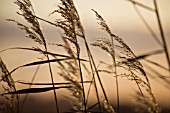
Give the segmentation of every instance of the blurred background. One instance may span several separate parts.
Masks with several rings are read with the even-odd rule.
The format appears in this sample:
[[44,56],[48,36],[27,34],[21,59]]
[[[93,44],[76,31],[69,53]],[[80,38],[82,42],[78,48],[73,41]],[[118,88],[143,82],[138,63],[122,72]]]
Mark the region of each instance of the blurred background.
[[[135,10],[133,4],[126,0],[106,0],[108,1],[100,0],[74,0],[76,6],[80,16],[83,25],[85,30],[87,41],[88,39],[89,44],[93,43],[97,38],[108,38],[108,35],[100,29],[100,27],[97,23],[95,15],[91,9],[95,9],[98,13],[102,15],[106,22],[109,26],[113,33],[121,37],[133,51],[137,55],[145,54],[157,50],[161,50],[161,46],[157,43],[148,30]],[[22,23],[26,23],[23,18],[16,14],[18,7],[14,4],[14,0],[0,0],[0,51],[7,48],[16,47],[35,47],[40,45],[34,43],[34,41],[25,37],[25,32],[19,29],[15,23],[9,22],[5,19],[14,19]],[[23,110],[24,113],[29,113],[30,109],[33,113],[39,112],[44,113],[48,111],[52,113],[55,108],[53,96],[53,92],[51,90],[50,92],[37,94],[30,94]],[[0,52],[0,56],[10,71],[16,67],[30,62],[37,61],[37,58],[41,58],[41,55],[33,52],[20,50],[9,50],[1,53]],[[161,107],[165,109],[170,109],[170,88],[168,84],[156,77],[150,77],[151,85],[156,99]],[[60,17],[58,14],[49,16],[49,15],[53,10],[57,9],[57,5],[59,5],[59,0],[49,0],[51,1],[43,0],[31,0],[36,14],[39,17],[52,21]],[[157,0],[158,8],[160,15],[162,24],[166,39],[166,42],[168,46],[168,52],[170,52],[170,14],[168,13],[170,10],[170,0]],[[129,105],[131,106],[135,105],[135,98],[133,97],[135,94],[136,86],[125,78],[120,78],[120,105],[125,106]],[[41,21],[42,29],[45,34],[48,43],[61,43],[61,30],[56,28]],[[154,12],[138,7],[142,14],[158,37],[160,37],[160,34],[156,16]],[[26,68],[22,68],[12,74],[15,81],[19,80],[30,81],[35,73],[36,67],[30,67]],[[102,75],[101,77],[109,97],[109,99],[113,101],[112,104],[116,104],[116,97],[113,95],[116,94],[116,90],[113,90],[112,87],[117,87],[113,83],[114,78],[106,75]],[[35,79],[35,82],[51,82],[47,66],[43,65],[40,69]],[[90,46],[95,58],[97,65],[101,59],[109,62],[110,60],[104,56],[108,55],[107,54],[94,47]],[[159,63],[168,68],[167,61],[164,53],[158,55],[154,55],[148,58],[153,60]],[[66,105],[68,100],[63,96],[68,95],[68,91],[63,90],[56,91],[60,95],[59,102],[64,103],[59,105],[61,109],[68,109],[63,105]],[[150,7],[154,8],[153,0],[136,0]],[[153,66],[154,68],[169,79],[169,72],[165,71]],[[52,51],[62,53],[61,49],[54,46],[49,46],[51,52]],[[17,89],[27,88],[28,86],[17,84]],[[88,55],[81,53],[82,58],[87,58]],[[62,80],[60,77],[55,77],[56,82]],[[141,61],[144,66],[146,63],[145,61]],[[54,69],[54,74],[58,71]],[[80,39],[80,43],[84,43]],[[93,101],[93,97],[91,97],[91,101]],[[145,69],[149,72],[151,70]],[[2,87],[0,91],[2,94]],[[126,107],[124,107],[125,112],[126,111]],[[25,96],[23,95],[21,98]]]

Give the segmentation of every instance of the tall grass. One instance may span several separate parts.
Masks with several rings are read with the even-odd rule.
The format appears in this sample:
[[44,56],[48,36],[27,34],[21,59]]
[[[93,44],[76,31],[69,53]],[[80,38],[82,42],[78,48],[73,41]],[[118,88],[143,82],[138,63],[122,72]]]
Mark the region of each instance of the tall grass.
[[[58,100],[58,96],[56,90],[63,88],[69,91],[70,96],[68,97],[71,101],[72,108],[69,112],[74,112],[78,113],[82,112],[86,113],[95,112],[121,113],[121,105],[120,98],[121,100],[119,85],[120,83],[119,78],[123,77],[135,83],[138,90],[136,93],[136,100],[144,106],[143,111],[146,111],[150,113],[159,113],[161,112],[160,108],[152,91],[151,84],[148,76],[144,69],[144,68],[140,61],[144,59],[150,63],[155,65],[168,71],[165,67],[155,62],[146,59],[146,57],[165,52],[169,64],[169,59],[165,38],[163,34],[163,29],[161,25],[157,7],[156,1],[154,1],[156,9],[156,12],[163,42],[163,44],[156,38],[157,42],[163,45],[163,50],[154,51],[140,56],[136,56],[132,50],[122,38],[112,32],[104,19],[96,10],[92,9],[95,14],[98,23],[103,31],[109,35],[109,38],[106,37],[97,39],[96,41],[89,44],[83,27],[77,10],[74,4],[73,0],[60,0],[60,4],[58,5],[58,9],[53,11],[50,15],[59,14],[61,18],[57,18],[55,22],[50,21],[42,18],[35,15],[34,9],[32,5],[30,0],[18,0],[15,2],[19,7],[20,12],[16,13],[22,16],[27,21],[28,25],[25,25],[15,20],[11,19],[6,19],[9,21],[15,22],[20,28],[26,32],[26,37],[30,38],[36,43],[43,46],[30,48],[16,47],[3,50],[0,52],[6,51],[10,49],[20,49],[26,51],[31,51],[39,53],[43,55],[43,57],[41,60],[32,62],[19,66],[15,68],[9,72],[1,58],[0,60],[1,78],[1,82],[7,83],[7,87],[4,87],[5,92],[1,96],[4,100],[4,105],[0,110],[5,113],[7,107],[11,113],[16,112],[22,112],[24,102],[21,103],[18,95],[23,94],[38,93],[45,92],[53,90],[54,94],[54,99],[56,106],[56,111],[53,112],[61,113]],[[59,54],[56,50],[56,53],[52,52],[48,49],[48,43],[41,27],[39,21],[45,22],[62,30],[61,38],[63,43],[59,44],[57,42],[58,47],[62,48],[62,49],[65,54]],[[101,78],[101,72],[111,75],[114,81],[113,82],[117,86],[112,90],[116,90],[116,98],[117,107],[111,105],[112,101],[109,99]],[[12,79],[12,74],[22,68],[30,67],[32,66],[38,66],[38,67],[30,83],[28,82],[16,81]],[[111,64],[103,61],[101,58],[101,63],[109,67],[109,68],[98,69],[98,62],[95,62],[95,58],[90,48],[90,46],[98,47],[109,55],[112,61]],[[46,65],[47,63],[51,79],[51,83],[34,83],[34,80],[38,71],[41,65]],[[82,48],[79,42],[81,40],[83,40],[87,55],[87,59],[81,58],[82,52]],[[90,106],[89,99],[91,94],[92,86],[95,90],[93,95],[96,100],[94,105]],[[17,83],[29,85],[29,88],[17,90],[15,86],[15,82]],[[154,32],[147,23],[142,16],[138,10],[136,9],[139,15],[142,19],[147,27],[154,37],[156,37]],[[153,10],[145,5],[139,3],[132,0],[128,0],[136,5],[143,7],[149,10]],[[57,74],[53,73],[52,63],[55,63],[57,68]],[[31,85],[41,86],[44,85],[49,85],[52,87],[43,87],[31,88]],[[58,76],[64,79],[59,83],[54,81],[54,78],[58,78]],[[87,88],[85,86],[85,84],[89,84]],[[99,89],[103,92],[99,94]],[[103,94],[103,98],[99,95]],[[26,101],[27,96],[26,96],[24,101]],[[87,74],[87,77],[84,76]],[[88,78],[88,81],[85,80]],[[166,81],[165,79],[162,80]]]
[[[2,97],[0,97],[1,99],[1,107],[0,111],[5,113],[12,112],[10,113],[15,112],[17,112],[15,113],[19,112],[19,97],[16,93],[16,95],[12,95],[6,96],[8,95],[2,95]],[[4,91],[11,92],[15,92],[16,90],[15,84],[13,79],[12,78],[12,77],[9,73],[9,72],[6,66],[2,60],[0,57],[0,67],[1,77],[4,78],[3,81],[4,82],[8,84],[5,86],[3,86]],[[8,76],[5,75],[9,74]]]

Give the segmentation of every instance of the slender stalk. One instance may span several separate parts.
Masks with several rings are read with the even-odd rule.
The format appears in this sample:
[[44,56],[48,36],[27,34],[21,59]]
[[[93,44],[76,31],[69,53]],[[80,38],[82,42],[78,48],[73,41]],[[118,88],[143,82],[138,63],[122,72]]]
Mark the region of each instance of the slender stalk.
[[144,24],[151,34],[157,43],[162,47],[163,47],[163,45],[161,41],[159,39],[155,33],[149,25],[145,19],[142,15],[138,8],[137,7],[135,3],[134,6],[135,10]]
[[[58,101],[56,92],[55,91],[55,87],[53,75],[51,67],[51,63],[50,62],[48,63],[50,74],[52,85],[54,89],[53,92],[54,90],[54,95],[56,107],[57,113],[59,113]],[[43,44],[46,52],[48,52],[46,41],[43,34],[42,35],[43,43],[45,44]],[[48,61],[49,60],[50,60],[48,53],[46,56]],[[35,17],[37,20],[36,16]]]
[[83,76],[81,66],[80,53],[80,49],[78,43],[76,32],[73,20],[74,20],[72,17],[71,21],[72,20],[71,24],[72,22],[72,25],[74,32],[73,31],[76,43],[75,44],[77,52],[77,56],[79,68],[80,75],[82,87],[83,98],[84,108],[84,112],[87,113],[87,111],[86,98],[84,84]]
[[99,106],[99,110],[102,111],[101,104],[100,105],[100,100],[98,92],[98,90],[95,77],[93,71],[93,67],[91,55],[90,50],[87,43],[84,33],[83,32],[83,37],[85,44],[88,56],[89,60],[92,73],[93,76],[92,83],[94,79],[95,93],[96,91],[96,93]]
[[[79,54],[78,52],[77,58],[78,56],[79,69],[80,71],[81,81],[83,89],[83,93],[84,101],[83,99],[85,111],[87,113],[86,105],[85,98],[85,94],[83,80],[81,68],[81,64]],[[36,18],[43,21],[55,26],[58,27],[55,23],[49,21],[36,16],[35,15]],[[79,51],[77,47],[77,46],[76,44],[77,52]],[[75,35],[76,37],[76,34]],[[76,41],[77,41],[77,40],[76,39]]]
[[[20,113],[20,105],[19,107],[20,104],[19,97],[18,93],[16,96],[17,100],[17,113]],[[14,86],[14,91],[16,91],[16,88]],[[12,106],[13,106],[13,105],[12,104]]]
[[[55,104],[56,104],[57,113],[59,113],[58,101],[57,96],[55,89],[55,86],[53,76],[51,67],[51,63],[49,61],[48,66],[49,64],[49,69],[52,83],[52,85],[54,89],[53,91],[54,91]],[[46,52],[47,52],[47,48],[46,44],[44,44]],[[49,55],[47,53],[47,60],[49,60]]]
[[79,68],[81,80],[82,88],[83,95],[84,109],[85,111],[83,112],[87,113],[86,101],[85,92],[84,85],[83,81],[84,83],[82,72],[80,59],[78,47],[77,48],[76,46],[77,50],[78,56],[77,54],[78,60]]
[[[37,65],[39,66],[37,67],[35,72],[31,80],[31,83],[33,83],[33,81],[34,81],[37,74],[39,70],[41,65]],[[28,92],[23,100],[21,107],[21,113],[22,113],[24,106],[25,103],[27,99],[29,93]],[[29,88],[31,88],[32,84],[31,85],[30,83]]]
[[160,18],[158,10],[158,8],[156,0],[154,0],[155,11],[156,13],[158,23],[160,32],[161,34],[161,36],[163,43],[164,48],[167,61],[169,68],[170,70],[170,60],[167,46],[164,33],[163,29]]
[[99,83],[102,89],[102,91],[107,102],[108,100],[105,90],[101,81],[101,78],[100,77],[96,66],[92,55],[86,40],[84,37],[84,39],[86,47],[89,52],[89,55],[91,59],[93,65],[98,79],[99,81]]
[[116,85],[117,99],[117,109],[118,113],[120,112],[120,107],[119,94],[119,86],[118,81],[117,68],[116,63],[115,52],[114,41],[112,36],[110,35],[113,49],[114,51],[114,56],[112,56],[114,68],[114,72],[116,76]]
[[119,113],[120,111],[120,106],[119,95],[119,91],[118,78],[116,74],[116,87],[117,91],[116,89],[117,95],[117,112]]
[[[104,94],[105,99],[108,101],[105,91],[100,78],[98,73],[97,68],[93,59],[93,57],[90,51],[89,47],[85,38],[84,34],[83,33],[83,37],[87,51],[89,59],[92,59],[88,61],[90,61],[90,64],[91,68],[93,64],[96,73],[99,80],[100,85]],[[43,21],[55,26],[58,27],[55,23],[49,21],[37,16],[35,16],[36,18]],[[99,103],[101,102],[100,101],[97,87],[96,83],[96,79],[95,81],[94,79],[95,88],[97,95],[97,96]],[[100,104],[98,105],[101,106]],[[95,77],[93,78],[95,79]],[[100,108],[101,110],[101,107]]]
[[83,79],[82,70],[80,65],[81,65],[79,56],[78,55],[78,60],[80,73],[81,81],[82,86],[83,90],[82,88],[83,92],[83,97],[84,107],[85,113],[87,113],[86,101],[85,92],[84,85],[83,81],[84,83]]
[[[55,84],[54,83],[53,73],[52,73],[51,63],[49,61],[48,66],[49,66],[50,76],[51,78],[52,85],[54,89],[53,91],[54,91],[55,104],[56,104],[57,113],[59,113],[59,107],[58,107],[58,99],[57,99],[57,95],[55,91]],[[47,44],[46,44],[46,41],[43,34],[42,34],[41,38],[42,37],[42,39],[44,44],[43,43],[46,52],[48,52],[48,49],[47,49]],[[48,53],[46,56],[47,57],[47,60],[50,60]],[[35,16],[36,17],[36,16]],[[36,19],[37,19],[37,18]]]
[[[98,89],[97,89],[97,84],[96,84],[95,76],[94,76],[94,73],[93,73],[93,78],[92,78],[91,84],[90,83],[89,90],[88,90],[88,95],[87,96],[86,104],[87,104],[89,98],[88,98],[89,96],[88,96],[90,92],[91,87],[93,82],[94,82],[95,90],[97,96],[97,101],[99,101],[97,103],[99,106],[100,113],[102,111],[101,104],[100,104],[100,98],[99,98]],[[92,66],[92,64],[90,64]],[[89,107],[88,109],[90,109]],[[93,69],[93,68],[90,68]],[[91,61],[90,61],[91,62]],[[93,72],[93,71],[92,71]],[[94,106],[93,106],[94,107]]]
[[150,11],[156,11],[154,9],[141,3],[137,2],[133,0],[126,0],[132,3],[141,7]]
[[[91,60],[90,61],[91,63],[94,67],[94,69],[96,73],[97,77],[99,81],[99,83],[102,89],[102,91],[106,100],[108,101],[108,99],[104,88],[100,78],[99,74],[97,70],[97,68],[94,61],[93,57],[90,50],[85,37],[84,35],[83,37],[87,51],[88,55]],[[43,19],[40,17],[35,16],[36,18],[43,21],[55,26],[58,27],[56,24],[47,20]],[[96,88],[97,88],[97,84],[95,87],[96,93],[97,91],[97,97],[100,104],[99,97],[98,92]],[[93,83],[96,84],[96,82]],[[102,105],[98,105],[100,106]]]

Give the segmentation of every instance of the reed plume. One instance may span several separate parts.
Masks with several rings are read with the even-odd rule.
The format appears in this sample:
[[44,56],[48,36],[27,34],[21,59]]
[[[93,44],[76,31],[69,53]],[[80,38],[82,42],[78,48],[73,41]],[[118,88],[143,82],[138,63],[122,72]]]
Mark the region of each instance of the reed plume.
[[[141,63],[137,60],[135,55],[128,45],[123,41],[123,39],[118,36],[117,36],[111,32],[111,31],[103,18],[97,11],[93,10],[95,12],[98,22],[101,27],[101,29],[107,32],[110,36],[111,40],[103,38],[98,39],[96,42],[92,43],[93,46],[101,47],[100,48],[110,54],[114,62],[113,64],[114,65],[113,67],[116,68],[120,68],[124,69],[124,71],[123,73],[119,73],[119,75],[115,75],[115,76],[119,76],[126,77],[130,80],[135,81],[136,84],[140,92],[143,99],[143,101],[145,101],[147,107],[149,107],[149,112],[153,112],[158,113],[160,112],[160,110],[154,96],[152,92],[150,83],[148,78],[145,72]],[[144,95],[143,91],[144,89],[147,93],[147,96]],[[114,64],[116,63],[116,65],[115,66]],[[134,60],[129,60],[132,59]],[[117,74],[116,72],[115,74]],[[116,57],[117,56],[119,57]]]
[[[160,50],[139,56],[136,56],[128,44],[120,37],[113,33],[102,16],[96,11],[92,9],[96,16],[97,22],[102,30],[108,34],[109,38],[105,37],[101,37],[91,44],[93,46],[98,47],[105,52],[111,57],[112,63],[101,61],[98,66],[97,66],[89,45],[86,39],[85,31],[81,23],[79,15],[73,0],[60,0],[60,4],[58,5],[58,9],[49,14],[50,15],[59,14],[61,18],[57,18],[53,23],[49,21],[39,17],[35,13],[33,7],[30,0],[16,0],[15,4],[19,6],[19,10],[18,14],[24,18],[27,22],[27,25],[21,23],[13,19],[6,19],[9,21],[16,23],[20,29],[26,31],[26,37],[31,39],[36,43],[42,46],[38,47],[34,47],[30,48],[19,47],[9,48],[12,49],[17,49],[29,51],[36,52],[43,55],[43,59],[25,64],[15,68],[11,71],[9,71],[0,57],[0,66],[1,78],[0,82],[7,84],[3,87],[5,91],[0,97],[1,101],[0,102],[0,112],[19,112],[19,99],[18,94],[38,93],[45,92],[53,90],[57,113],[61,112],[58,105],[57,93],[54,91],[63,88],[67,89],[69,93],[68,97],[71,101],[72,109],[67,112],[85,113],[96,112],[121,113],[120,105],[121,107],[120,99],[123,97],[120,97],[119,85],[120,83],[120,77],[125,77],[130,81],[135,83],[138,90],[135,96],[136,100],[144,106],[145,111],[152,113],[161,113],[160,109],[153,94],[149,78],[145,71],[143,66],[139,60],[144,59],[149,56],[150,56],[164,52],[168,55],[166,46],[164,46],[164,51]],[[17,81],[17,83],[28,85],[52,85],[52,87],[34,88],[29,87],[29,88],[18,90],[16,90],[15,83],[12,77],[13,72],[21,68],[32,66],[37,66],[48,64],[49,71],[51,79],[51,83],[33,83],[34,77],[31,82],[27,82]],[[60,54],[57,52],[51,52],[48,48],[48,44],[46,38],[39,22],[39,21],[43,21],[58,28],[62,31],[61,37],[63,42],[59,44],[52,43],[51,45],[57,45],[57,47],[61,47],[65,54]],[[117,108],[112,106],[111,103],[107,95],[100,76],[100,72],[104,72],[111,75],[115,78],[115,82],[116,86],[115,91],[116,89]],[[63,81],[59,83],[54,83],[54,76],[52,68],[51,63],[57,64],[56,78],[61,77]],[[93,90],[93,95],[96,99],[95,104],[90,106],[89,102],[90,92],[92,90],[91,86],[95,88],[95,93]],[[153,8],[147,7],[132,0],[130,0],[133,4],[141,6],[154,12]],[[169,71],[168,69],[157,63],[147,60],[150,64],[151,63]],[[79,42],[80,40],[83,41],[86,52],[87,53],[83,53],[82,46]],[[82,54],[87,54],[87,60],[81,57]],[[108,66],[105,68],[99,69],[101,64]],[[89,87],[84,87],[85,83],[90,83]],[[86,77],[85,76],[86,72],[89,82],[85,81]],[[154,37],[155,35],[151,29],[150,31]],[[101,93],[99,94],[98,88],[101,88]],[[101,97],[100,94],[103,94],[104,97]],[[7,50],[0,51],[1,52],[5,51],[10,49],[5,49]],[[168,85],[170,81],[166,81]],[[54,87],[57,85],[59,87]],[[164,39],[164,36],[161,37]]]
[[[40,25],[38,19],[36,18],[34,10],[32,5],[30,1],[31,0],[18,0],[15,2],[13,2],[19,6],[19,8],[20,12],[16,12],[21,16],[25,18],[24,19],[28,22],[29,25],[30,23],[30,26],[27,26],[20,23],[12,19],[8,19],[8,21],[12,21],[17,23],[18,24],[20,29],[25,30],[27,35],[25,36],[32,39],[35,40],[33,41],[40,43],[38,44],[43,44],[44,48],[46,52],[48,51],[47,48],[47,46],[45,38]],[[54,96],[56,105],[57,113],[59,113],[59,111],[57,99],[57,95],[56,95],[54,82],[53,75],[50,62],[48,62],[49,69],[51,80],[51,81],[53,84],[54,92]],[[50,60],[48,54],[46,56],[47,60]]]
[[[18,113],[19,111],[19,96],[17,95],[11,95],[7,96],[5,95],[0,95],[0,101],[1,99],[0,106],[0,112],[5,113]],[[16,91],[15,83],[11,75],[7,76],[5,76],[9,74],[9,72],[6,66],[0,57],[0,77],[3,78],[4,78],[3,81],[5,83],[2,88],[4,89],[4,92],[11,92]]]

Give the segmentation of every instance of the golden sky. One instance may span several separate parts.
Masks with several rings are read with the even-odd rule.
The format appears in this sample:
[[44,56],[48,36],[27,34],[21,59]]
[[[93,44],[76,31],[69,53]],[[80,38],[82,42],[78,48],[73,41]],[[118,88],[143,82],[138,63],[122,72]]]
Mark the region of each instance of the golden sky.
[[[95,15],[90,9],[95,9],[98,13],[102,15],[111,29],[113,33],[123,38],[132,49],[135,53],[137,55],[160,49],[159,45],[156,42],[152,37],[135,11],[133,5],[129,2],[125,0],[75,0],[75,4],[80,15],[81,20],[84,27],[87,38],[90,44],[96,39],[99,38],[105,38],[106,34],[101,31],[97,23]],[[24,38],[25,34],[21,30],[17,29],[17,26],[13,23],[11,23],[4,20],[9,18],[17,20],[21,22],[24,22],[22,18],[18,17],[16,13],[18,11],[17,7],[14,3],[13,4],[14,0],[1,0],[0,3],[0,50],[11,47],[27,47],[38,46],[31,41],[31,39]],[[39,55],[21,51],[15,50],[10,50],[0,54],[0,56],[5,62],[9,68],[11,70],[18,66],[32,61],[36,61]],[[31,0],[33,4],[36,14],[40,17],[53,21],[57,16],[53,15],[53,16],[48,17],[48,14],[52,12],[53,10],[57,9],[58,0]],[[157,0],[162,23],[164,30],[167,42],[168,48],[170,48],[170,13],[169,15],[170,7],[170,0]],[[155,93],[156,97],[158,97],[159,102],[164,103],[168,106],[170,106],[170,104],[167,100],[168,95],[170,95],[170,91],[163,87],[162,85],[158,84],[154,81],[152,81],[153,85],[153,89]],[[146,19],[151,27],[156,33],[159,37],[159,31],[157,23],[156,16],[154,13],[140,7],[139,9]],[[18,80],[27,78],[29,81],[35,70],[36,69],[28,68],[26,69],[22,69],[14,73],[14,78]],[[58,41],[54,36],[60,31],[54,29],[46,24],[42,22],[42,28],[49,38],[48,40],[49,42]],[[122,95],[127,94],[131,96],[133,93],[127,91],[133,90],[133,84],[129,84],[127,80],[121,78],[121,86],[120,84],[122,98],[126,100],[127,98]],[[47,77],[41,73],[47,73],[44,65],[41,70],[40,76],[36,78],[37,82],[46,82],[51,80]],[[152,57],[157,61],[162,63],[162,65],[167,66],[165,56],[163,55]],[[149,6],[154,7],[153,5],[152,0],[136,0]],[[108,83],[112,83],[112,79],[103,77],[106,86],[108,86],[107,82]],[[96,52],[95,54],[96,57],[100,56],[97,60],[105,57]],[[113,94],[109,93],[111,99]],[[109,92],[110,88],[107,88],[108,92]]]

